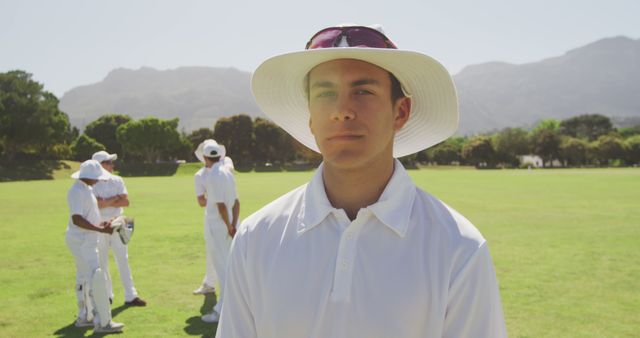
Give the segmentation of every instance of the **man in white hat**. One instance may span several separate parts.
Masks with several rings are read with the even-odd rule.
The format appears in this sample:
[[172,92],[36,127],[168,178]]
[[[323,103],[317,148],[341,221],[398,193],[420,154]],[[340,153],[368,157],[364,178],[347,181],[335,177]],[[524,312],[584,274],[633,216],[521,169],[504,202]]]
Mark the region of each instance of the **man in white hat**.
[[235,234],[238,221],[240,204],[238,198],[234,177],[231,171],[225,164],[225,147],[215,142],[208,142],[203,145],[202,153],[205,167],[209,168],[204,175],[204,197],[200,197],[199,202],[204,198],[205,212],[205,236],[207,261],[212,265],[216,275],[219,279],[220,289],[217,302],[211,312],[202,316],[202,320],[206,322],[218,322],[224,295],[226,265],[231,242],[231,240]]
[[94,326],[97,333],[120,332],[125,324],[112,322],[107,285],[107,277],[105,271],[100,267],[98,255],[98,235],[103,234],[111,234],[113,230],[109,222],[101,222],[97,200],[93,193],[92,188],[98,181],[108,179],[111,175],[101,167],[99,162],[91,159],[81,163],[80,170],[70,176],[77,180],[68,192],[67,198],[70,214],[66,235],[66,244],[75,258],[76,266],[76,293],[78,305],[78,313],[75,326],[80,327],[87,327]]
[[[129,207],[128,192],[122,178],[114,174],[114,162],[117,158],[117,154],[110,154],[105,151],[98,151],[92,155],[92,159],[98,161],[104,169],[111,174],[109,178],[101,181],[93,186],[93,190],[98,202],[102,221],[110,221],[123,214],[123,207]],[[131,271],[128,260],[128,246],[122,242],[117,232],[110,234],[101,234],[99,238],[99,254],[101,267],[106,273],[108,278],[107,282],[110,299],[113,300],[113,288],[108,266],[109,260],[109,249],[113,250],[114,257],[117,264],[124,290],[125,305],[130,306],[146,306],[146,302],[139,297],[133,282]]]
[[496,275],[485,239],[469,221],[446,204],[417,187],[396,158],[423,150],[444,140],[455,132],[458,122],[457,98],[451,76],[441,64],[427,55],[398,49],[379,27],[340,26],[322,29],[310,39],[304,51],[288,53],[268,59],[257,68],[252,79],[252,89],[258,104],[271,119],[304,145],[322,154],[323,162],[309,183],[281,197],[246,219],[237,231],[229,257],[224,306],[217,333],[218,338],[241,337],[507,337]]
[[[195,173],[194,178],[194,182],[197,201],[199,206],[205,208],[204,234],[205,242],[205,265],[206,263],[205,275],[201,285],[197,289],[193,291],[193,295],[203,295],[209,293],[215,293],[215,287],[218,279],[214,264],[214,251],[213,246],[214,240],[211,235],[209,227],[207,224],[207,214],[206,181],[206,177],[214,163],[213,161],[207,160],[203,154],[205,144],[218,145],[216,141],[212,139],[207,139],[200,143],[194,153],[200,162],[204,162],[204,166]],[[226,154],[226,147],[220,146],[225,153],[225,155],[222,160],[226,168],[233,172],[234,169],[233,161]]]

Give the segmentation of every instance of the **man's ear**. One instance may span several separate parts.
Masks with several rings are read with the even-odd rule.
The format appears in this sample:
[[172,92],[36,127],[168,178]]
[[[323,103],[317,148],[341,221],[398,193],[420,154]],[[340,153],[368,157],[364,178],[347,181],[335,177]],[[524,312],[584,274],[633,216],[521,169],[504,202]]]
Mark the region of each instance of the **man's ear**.
[[394,131],[398,131],[405,125],[408,120],[410,116],[411,110],[411,97],[402,97],[397,100],[394,104]]

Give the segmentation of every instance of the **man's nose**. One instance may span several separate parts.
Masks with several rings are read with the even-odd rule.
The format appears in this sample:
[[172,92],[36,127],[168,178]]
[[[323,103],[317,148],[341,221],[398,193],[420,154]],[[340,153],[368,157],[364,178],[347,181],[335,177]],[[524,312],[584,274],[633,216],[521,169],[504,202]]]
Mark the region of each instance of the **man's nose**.
[[341,97],[338,101],[334,111],[331,117],[332,120],[339,121],[353,120],[357,116],[348,97]]

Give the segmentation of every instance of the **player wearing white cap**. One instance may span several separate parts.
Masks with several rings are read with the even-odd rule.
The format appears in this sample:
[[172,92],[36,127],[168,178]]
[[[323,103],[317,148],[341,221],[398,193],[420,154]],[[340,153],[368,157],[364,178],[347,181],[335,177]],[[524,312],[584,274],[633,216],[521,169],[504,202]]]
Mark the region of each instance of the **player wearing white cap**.
[[[92,187],[98,201],[102,221],[109,221],[123,214],[123,207],[129,206],[128,192],[124,183],[121,177],[113,174],[114,166],[113,162],[117,159],[117,154],[110,154],[105,151],[100,151],[92,154],[92,159],[98,161],[104,169],[111,174],[109,178],[99,182]],[[140,298],[134,284],[130,267],[128,260],[128,246],[122,242],[118,234],[114,232],[111,234],[101,234],[99,238],[99,249],[100,265],[107,275],[107,284],[111,301],[113,298],[113,288],[108,266],[109,258],[109,249],[113,251],[115,261],[117,263],[121,281],[124,288],[124,295],[125,305],[130,306],[146,306],[146,302]]]
[[101,222],[100,214],[97,201],[91,187],[101,180],[109,179],[110,174],[102,168],[96,160],[87,160],[81,164],[80,170],[70,176],[77,180],[69,190],[67,196],[70,216],[66,233],[66,243],[75,258],[76,268],[76,293],[78,305],[78,313],[75,325],[79,327],[95,326],[95,333],[121,332],[124,324],[112,322],[105,270],[100,267],[98,255],[98,235],[103,234],[109,234],[113,232],[110,222]]
[[[218,278],[216,274],[216,270],[214,264],[215,259],[213,246],[214,240],[207,224],[207,213],[205,208],[204,234],[205,242],[205,275],[201,285],[197,289],[193,291],[193,295],[198,295],[210,293],[215,293],[215,288]],[[214,139],[207,139],[200,143],[194,153],[200,162],[205,164],[194,176],[195,191],[198,205],[204,208],[207,206],[206,188],[206,177],[214,163],[213,161],[206,161],[203,152],[205,144],[212,144],[219,145]],[[232,159],[225,155],[222,160],[226,168],[233,172],[234,168]],[[223,145],[220,149],[226,150]]]
[[203,147],[203,153],[205,164],[210,168],[205,176],[205,238],[210,243],[207,247],[207,253],[212,261],[215,272],[219,279],[220,287],[218,300],[211,312],[202,316],[202,320],[206,322],[218,322],[224,297],[226,269],[228,255],[232,238],[235,234],[239,216],[240,205],[237,194],[234,176],[224,161],[225,157],[225,147],[214,142],[206,142]]

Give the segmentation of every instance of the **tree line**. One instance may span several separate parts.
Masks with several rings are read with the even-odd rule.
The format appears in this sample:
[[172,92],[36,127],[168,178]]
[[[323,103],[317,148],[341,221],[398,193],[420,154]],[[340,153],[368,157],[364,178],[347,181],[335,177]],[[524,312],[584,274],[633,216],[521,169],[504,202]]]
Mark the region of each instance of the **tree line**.
[[[101,150],[118,153],[122,161],[144,163],[174,162],[178,160],[196,161],[193,151],[203,139],[212,138],[225,145],[228,153],[239,168],[317,165],[321,160],[319,155],[303,146],[271,121],[260,118],[253,119],[247,115],[238,115],[219,119],[212,128],[202,128],[188,133],[178,130],[179,119],[162,119],[151,117],[135,120],[124,114],[106,114],[88,124],[82,133],[70,125],[68,116],[58,108],[58,98],[44,90],[42,85],[31,78],[31,74],[18,70],[0,74],[0,157],[4,163],[22,159],[71,159],[81,161],[89,158],[95,152]],[[508,128],[492,133],[463,137],[453,137],[431,148],[400,159],[406,164],[472,165],[483,168],[528,166],[522,160],[522,155],[534,154],[540,157],[544,166],[554,163],[564,166],[614,166],[635,165],[640,163],[640,125],[627,128],[615,128],[608,117],[600,115],[581,115],[560,121],[552,119],[542,121],[530,131],[520,128]]]
[[596,114],[585,114],[563,120],[549,119],[541,121],[530,131],[520,128],[506,128],[497,132],[467,137],[453,137],[431,148],[412,156],[416,161],[440,164],[462,164],[488,168],[503,167],[525,167],[534,165],[523,158],[523,155],[536,155],[540,158],[542,167],[549,165],[567,167],[596,166],[624,166],[640,164],[640,125],[624,128],[615,128],[608,117]]

